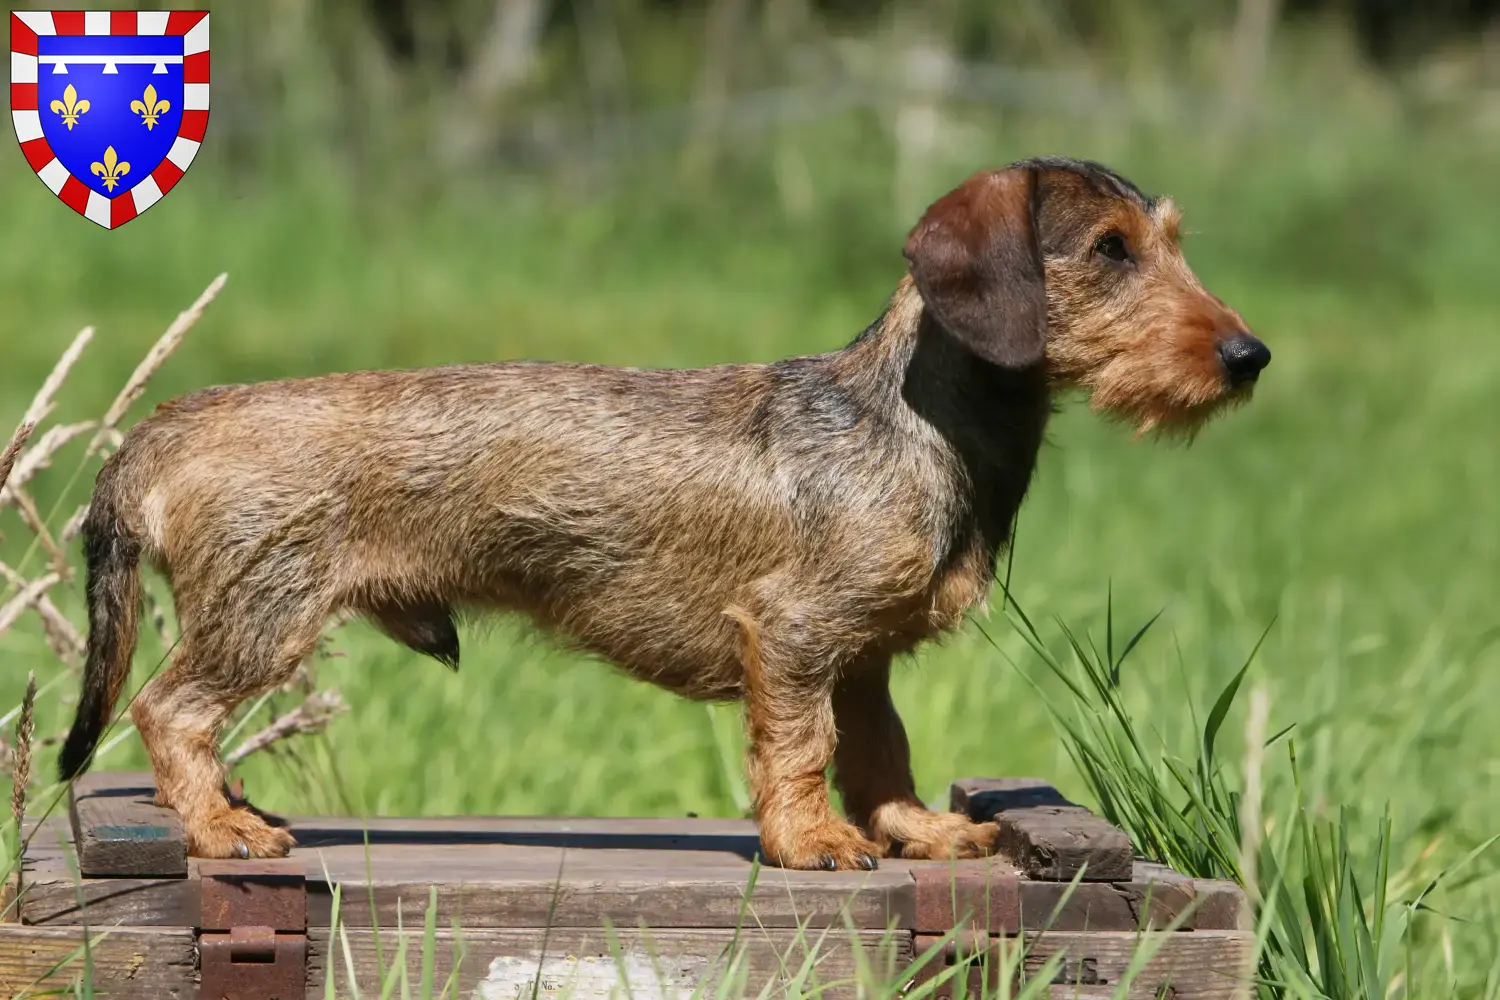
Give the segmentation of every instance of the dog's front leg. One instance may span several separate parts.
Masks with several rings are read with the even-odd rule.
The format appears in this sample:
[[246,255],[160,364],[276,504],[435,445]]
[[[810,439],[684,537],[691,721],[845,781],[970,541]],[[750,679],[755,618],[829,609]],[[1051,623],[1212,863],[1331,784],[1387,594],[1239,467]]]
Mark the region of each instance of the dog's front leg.
[[785,868],[833,870],[875,869],[879,849],[832,809],[825,775],[834,755],[835,733],[830,672],[801,666],[797,648],[737,609],[731,613],[742,629],[747,725],[749,743],[748,772],[765,859]]
[[883,657],[873,662],[860,663],[843,673],[833,694],[832,703],[837,732],[834,777],[852,819],[874,839],[884,855],[918,859],[940,859],[978,857],[989,854],[999,831],[993,823],[976,824],[956,813],[938,813],[927,809],[916,795],[906,734],[889,693],[889,659]]

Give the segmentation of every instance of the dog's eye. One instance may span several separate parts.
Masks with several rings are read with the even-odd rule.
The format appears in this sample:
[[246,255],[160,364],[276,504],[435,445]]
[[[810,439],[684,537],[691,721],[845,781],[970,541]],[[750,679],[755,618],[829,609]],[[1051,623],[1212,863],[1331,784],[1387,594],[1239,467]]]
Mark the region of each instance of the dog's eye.
[[1123,236],[1118,233],[1111,233],[1096,241],[1093,247],[1094,252],[1117,262],[1127,262],[1131,260],[1131,256]]

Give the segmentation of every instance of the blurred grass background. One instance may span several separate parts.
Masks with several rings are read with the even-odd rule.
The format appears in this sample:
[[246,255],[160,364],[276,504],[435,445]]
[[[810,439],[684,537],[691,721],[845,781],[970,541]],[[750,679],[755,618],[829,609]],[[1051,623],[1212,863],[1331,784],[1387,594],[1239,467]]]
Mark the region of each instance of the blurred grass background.
[[[58,203],[15,154],[0,157],[0,423],[16,419],[75,331],[95,323],[100,332],[69,382],[58,419],[96,417],[167,322],[222,270],[231,282],[137,408],[203,385],[341,370],[529,357],[675,368],[837,349],[877,315],[903,271],[901,240],[924,206],[974,170],[1045,152],[1097,158],[1186,208],[1187,255],[1207,285],[1239,310],[1275,353],[1254,402],[1182,449],[1142,442],[1072,406],[1056,420],[1021,521],[1011,584],[1029,614],[1101,632],[1110,589],[1117,627],[1166,611],[1129,666],[1137,722],[1175,753],[1198,738],[1188,705],[1205,706],[1271,624],[1250,679],[1270,694],[1272,732],[1293,723],[1312,808],[1370,818],[1390,803],[1397,861],[1434,870],[1500,830],[1500,444],[1500,239],[1500,29],[1491,3],[1186,1],[866,3],[799,0],[277,0],[213,5],[213,112],[201,156],[169,198],[117,232],[104,232]],[[351,625],[318,675],[353,706],[324,736],[253,758],[240,770],[259,805],[288,812],[734,814],[744,809],[737,712],[679,702],[505,624],[467,633],[458,677]],[[1040,774],[1080,797],[1084,788],[1022,672],[1050,684],[1004,619],[994,616],[916,657],[895,681],[922,794],[935,800],[958,775]],[[1458,920],[1434,922],[1412,979],[1445,996],[1500,993],[1500,911],[1480,880],[1426,902]],[[31,622],[0,637],[0,707],[17,703],[29,667],[46,679],[61,671]],[[36,484],[43,509],[83,502],[93,468],[62,498],[70,460]],[[39,707],[39,733],[58,735],[71,717],[72,680]],[[99,763],[114,769],[145,764],[133,736]],[[136,658],[140,681],[163,653],[148,633]],[[13,565],[25,541],[14,534],[0,548]],[[1272,776],[1266,811],[1290,788]]]

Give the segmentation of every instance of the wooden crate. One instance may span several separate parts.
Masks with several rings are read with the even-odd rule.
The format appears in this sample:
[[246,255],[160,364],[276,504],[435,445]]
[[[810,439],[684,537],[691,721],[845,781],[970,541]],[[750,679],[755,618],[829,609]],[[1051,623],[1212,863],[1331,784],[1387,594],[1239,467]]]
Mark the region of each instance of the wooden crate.
[[[149,775],[99,773],[76,782],[70,813],[40,823],[26,856],[20,926],[0,926],[0,995],[64,986],[81,972],[81,962],[57,967],[90,936],[94,983],[112,998],[197,997],[202,976],[214,997],[322,996],[327,969],[344,985],[351,964],[363,995],[379,995],[379,969],[392,967],[402,938],[412,984],[420,982],[424,911],[436,906],[436,981],[456,971],[457,996],[509,1000],[530,996],[623,997],[625,980],[633,1000],[686,997],[701,984],[743,983],[748,993],[795,981],[853,998],[860,974],[921,984],[938,975],[938,998],[979,987],[987,960],[944,975],[943,970],[995,949],[1025,950],[1024,971],[1033,975],[1060,952],[1050,991],[1054,997],[1112,997],[1139,947],[1153,954],[1129,988],[1130,997],[1220,998],[1245,997],[1253,944],[1242,893],[1231,883],[1191,879],[1134,857],[1127,837],[1038,780],[973,778],[952,785],[952,808],[1001,823],[1005,859],[951,863],[885,860],[876,872],[795,872],[753,865],[759,844],[753,823],[738,820],[481,818],[397,819],[298,818],[289,820],[300,845],[285,862],[205,862],[187,858],[176,814],[153,805]],[[341,886],[340,930],[332,928],[333,885]],[[933,959],[913,972],[913,959],[931,951]]]

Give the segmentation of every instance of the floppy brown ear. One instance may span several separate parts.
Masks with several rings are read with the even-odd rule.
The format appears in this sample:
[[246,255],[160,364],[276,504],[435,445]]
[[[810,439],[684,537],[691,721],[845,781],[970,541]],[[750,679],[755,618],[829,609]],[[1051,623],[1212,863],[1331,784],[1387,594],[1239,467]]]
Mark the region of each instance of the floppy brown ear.
[[1042,360],[1045,350],[1047,313],[1043,267],[1035,229],[1035,171],[1027,167],[978,174],[933,204],[910,233],[904,251],[923,302],[945,328],[977,354],[995,364],[1009,368],[1024,368]]

